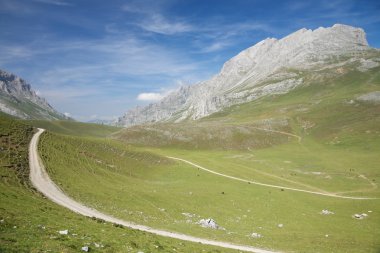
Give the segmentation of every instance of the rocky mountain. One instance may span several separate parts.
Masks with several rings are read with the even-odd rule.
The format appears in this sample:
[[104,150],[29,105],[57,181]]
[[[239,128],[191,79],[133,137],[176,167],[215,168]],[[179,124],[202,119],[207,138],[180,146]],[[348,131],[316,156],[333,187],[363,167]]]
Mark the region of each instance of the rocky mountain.
[[378,51],[368,46],[364,29],[338,24],[328,28],[321,27],[315,30],[301,29],[281,39],[268,38],[243,51],[225,63],[220,72],[209,80],[188,86],[184,86],[173,92],[158,102],[144,107],[136,107],[119,118],[118,125],[129,126],[155,122],[177,122],[189,119],[195,120],[212,114],[232,105],[248,102],[267,95],[280,94],[286,93],[305,83],[304,76],[304,71],[320,71],[327,68],[337,67],[357,63],[358,69],[364,71],[379,65],[379,58],[368,58],[374,51],[376,56]]
[[4,112],[11,115],[24,119],[67,119],[67,117],[61,113],[57,111],[43,98],[39,97],[36,93],[26,81],[15,75],[0,69],[0,111]]

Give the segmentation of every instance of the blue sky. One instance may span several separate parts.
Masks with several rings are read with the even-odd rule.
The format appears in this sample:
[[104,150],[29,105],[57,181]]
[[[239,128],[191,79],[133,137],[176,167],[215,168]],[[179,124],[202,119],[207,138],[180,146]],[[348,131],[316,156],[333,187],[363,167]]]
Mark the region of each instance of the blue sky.
[[371,46],[380,48],[380,1],[360,0],[285,1],[255,0],[139,0],[133,1],[107,0],[0,0],[0,68],[16,74],[25,79],[59,111],[69,113],[76,119],[85,121],[96,118],[110,119],[121,115],[133,106],[148,104],[184,84],[190,84],[207,79],[218,72],[225,61],[247,48],[268,37],[281,38],[303,27],[310,29],[341,23],[361,27],[367,32],[367,38]]

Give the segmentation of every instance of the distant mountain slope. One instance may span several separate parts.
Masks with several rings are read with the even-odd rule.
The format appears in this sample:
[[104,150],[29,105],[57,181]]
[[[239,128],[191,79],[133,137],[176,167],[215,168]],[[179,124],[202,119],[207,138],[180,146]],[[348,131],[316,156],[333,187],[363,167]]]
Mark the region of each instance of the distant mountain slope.
[[129,144],[162,148],[196,150],[240,150],[249,151],[272,147],[287,143],[305,143],[309,144],[308,139],[322,144],[345,148],[362,148],[368,150],[377,150],[380,142],[380,65],[364,71],[360,68],[361,62],[354,62],[343,66],[338,66],[318,71],[299,73],[303,76],[304,84],[285,94],[268,95],[249,102],[231,106],[211,115],[195,121],[189,120],[176,123],[162,122],[151,124],[132,126],[117,132],[112,136]]
[[46,119],[50,120],[55,119],[67,119],[67,117],[61,113],[55,110],[45,99],[38,96],[28,83],[19,77],[6,71],[0,70],[0,111],[4,112],[11,115],[24,119]]
[[302,29],[280,40],[268,38],[245,50],[225,63],[220,73],[209,80],[193,85],[183,87],[165,97],[159,102],[143,107],[138,107],[129,111],[119,118],[118,125],[127,126],[156,122],[178,122],[188,119],[198,119],[219,111],[230,106],[255,100],[266,95],[283,94],[288,92],[299,86],[306,84],[311,80],[305,80],[305,73],[311,73],[325,69],[349,65],[356,63],[359,70],[364,71],[378,66],[380,61],[379,51],[368,46],[365,33],[362,29],[338,24],[328,28],[319,28],[315,30]]
[[116,125],[117,120],[115,119],[111,120],[99,119],[93,119],[88,121],[85,123],[89,123],[103,125],[107,125],[112,126]]

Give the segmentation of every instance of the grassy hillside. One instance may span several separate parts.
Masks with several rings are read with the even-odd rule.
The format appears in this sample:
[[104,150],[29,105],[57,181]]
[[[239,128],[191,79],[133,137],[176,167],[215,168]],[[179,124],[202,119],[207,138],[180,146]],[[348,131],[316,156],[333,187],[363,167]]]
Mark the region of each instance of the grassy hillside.
[[79,136],[102,137],[106,137],[119,130],[121,128],[106,125],[102,125],[89,123],[85,123],[72,121],[58,121],[35,120],[27,121],[27,123],[36,127],[43,128],[49,131],[61,134]]
[[[116,227],[112,224],[94,220],[73,213],[47,200],[32,188],[28,180],[28,170],[27,149],[29,141],[33,133],[32,127],[4,114],[0,113],[0,203],[0,252],[79,252],[83,246],[89,245],[91,252],[171,252],[221,252],[220,248],[208,247],[197,244],[178,241],[120,227]],[[69,235],[60,235],[59,231],[69,229]],[[233,251],[223,250],[223,252],[235,252]]]
[[287,143],[293,136],[276,133],[276,131],[283,131],[287,132],[291,131],[286,121],[280,119],[274,121],[270,131],[266,131],[268,123],[264,121],[260,122],[236,125],[228,124],[221,122],[196,122],[174,123],[160,123],[150,126],[136,126],[116,132],[112,137],[137,146],[168,147],[182,149],[197,149],[206,150],[210,149],[227,150],[246,150],[251,147],[262,148],[271,146],[275,144]]
[[[214,239],[291,252],[377,252],[380,248],[380,217],[379,200],[356,200],[336,198],[265,187],[236,181],[203,171],[182,162],[166,159],[167,155],[186,159],[220,173],[256,182],[344,196],[363,196],[380,198],[379,182],[380,124],[380,106],[377,102],[361,100],[361,95],[380,90],[380,67],[365,72],[355,71],[353,65],[303,74],[307,84],[287,94],[266,97],[253,102],[234,106],[196,122],[186,122],[174,124],[158,124],[128,128],[113,135],[117,140],[105,140],[64,136],[49,133],[42,136],[40,150],[43,160],[52,176],[69,195],[93,207],[121,218],[156,227]],[[214,218],[225,230],[214,230],[200,227],[197,223],[200,218]],[[365,219],[352,218],[355,213],[364,213],[368,215]],[[330,215],[321,215],[323,208],[335,213]],[[260,233],[262,238],[252,238],[251,233]]]
[[343,141],[337,138],[349,138],[353,134],[357,135],[356,140],[364,139],[373,142],[373,138],[379,139],[377,132],[380,121],[380,104],[357,100],[361,95],[380,90],[380,68],[378,67],[365,72],[361,72],[355,69],[355,65],[324,70],[302,73],[305,84],[286,94],[281,95],[267,96],[252,102],[233,106],[195,122],[191,121],[173,124],[159,124],[131,127],[117,133],[114,137],[128,143],[146,146],[193,149],[217,149],[232,150],[239,149],[243,150],[268,147],[290,141],[297,141],[297,138],[280,134],[276,131],[294,134],[303,137],[310,136],[315,139],[326,142],[339,141],[339,145],[343,145]]
[[[208,173],[186,164],[168,159],[161,155],[173,155],[191,160],[219,172],[256,181],[289,186],[301,189],[325,192],[345,191],[349,188],[357,190],[359,195],[366,195],[361,191],[361,187],[370,188],[370,184],[359,177],[349,178],[332,173],[332,178],[323,184],[319,184],[321,175],[306,172],[315,170],[311,168],[296,173],[303,175],[287,180],[283,175],[294,169],[291,165],[281,161],[286,169],[271,168],[270,163],[263,167],[254,162],[257,153],[216,151],[195,151],[172,149],[146,149],[123,145],[116,141],[61,136],[53,134],[43,134],[41,141],[40,152],[50,174],[57,183],[72,197],[92,207],[120,218],[151,226],[208,238],[279,250],[301,252],[377,252],[380,246],[380,232],[377,228],[380,221],[379,200],[358,200],[342,199],[264,187],[232,180]],[[215,230],[200,227],[197,223],[201,218],[214,218],[225,230]],[[367,213],[369,218],[359,220],[351,217],[356,213]],[[367,171],[371,178],[379,179],[378,173],[373,173],[371,168]],[[324,209],[334,211],[334,215],[323,215],[319,213]],[[369,189],[373,196],[380,197],[379,189]],[[251,233],[260,233],[263,238],[251,238]],[[289,159],[293,163],[297,162],[292,155]]]

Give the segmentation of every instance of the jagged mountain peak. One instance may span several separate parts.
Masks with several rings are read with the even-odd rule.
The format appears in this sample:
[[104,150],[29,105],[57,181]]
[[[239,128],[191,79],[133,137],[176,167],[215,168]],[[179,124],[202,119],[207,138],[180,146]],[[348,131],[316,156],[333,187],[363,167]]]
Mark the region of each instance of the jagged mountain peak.
[[0,69],[0,110],[11,115],[25,119],[68,119],[64,115],[58,112],[43,98],[37,95],[37,93],[32,89],[31,85],[21,78],[9,72]]
[[[292,69],[307,70],[323,65],[329,64],[338,57],[344,55],[355,58],[358,53],[366,51],[370,49],[363,29],[341,24],[336,24],[331,27],[321,27],[314,30],[303,28],[281,39],[267,38],[244,50],[226,62],[219,73],[207,81],[181,88],[165,97],[159,102],[143,107],[130,110],[119,119],[119,124],[125,126],[161,121],[179,121],[187,119],[197,119],[211,114],[234,104],[251,101],[267,94],[274,94],[287,92],[302,83],[302,78],[281,70],[292,68]],[[267,81],[267,85],[261,85]]]

